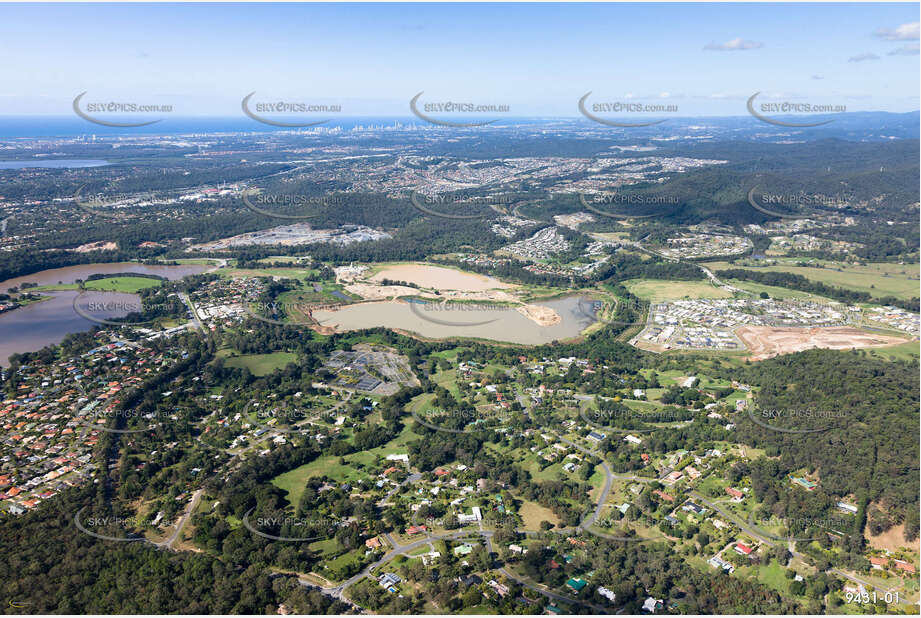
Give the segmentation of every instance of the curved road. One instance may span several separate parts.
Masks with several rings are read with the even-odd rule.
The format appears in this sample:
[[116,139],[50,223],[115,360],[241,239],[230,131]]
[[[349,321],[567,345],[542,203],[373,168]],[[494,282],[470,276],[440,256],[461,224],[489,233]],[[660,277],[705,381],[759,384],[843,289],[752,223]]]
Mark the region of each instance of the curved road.
[[[405,545],[398,543],[389,532],[383,535],[392,548],[379,559],[366,567],[359,573],[333,587],[318,587],[323,593],[341,600],[351,602],[344,594],[347,588],[370,575],[373,570],[401,555],[408,555],[420,547],[431,544],[434,540],[456,540],[473,535],[478,535],[483,538],[489,551],[493,552],[492,539],[494,532],[489,530],[460,530],[452,533],[441,535],[428,534],[418,540]],[[595,507],[576,528],[557,529],[553,533],[568,534],[579,531],[587,531],[599,518],[610,494],[614,480],[634,480],[642,482],[651,482],[656,479],[627,475],[615,475],[601,455],[565,438],[557,436],[559,440],[585,454],[600,459],[601,467],[605,473],[605,481]],[[514,574],[504,567],[495,569],[508,578],[531,590],[539,593],[554,601],[583,604],[601,614],[606,608],[588,602],[570,598],[538,586]],[[390,491],[378,502],[378,506],[382,506],[406,484],[415,482],[423,477],[420,473],[414,473]],[[597,532],[589,533],[613,541],[632,541],[636,539],[618,537]],[[516,530],[517,533],[527,536],[538,535],[535,531]],[[302,584],[316,587],[314,583],[302,581]]]

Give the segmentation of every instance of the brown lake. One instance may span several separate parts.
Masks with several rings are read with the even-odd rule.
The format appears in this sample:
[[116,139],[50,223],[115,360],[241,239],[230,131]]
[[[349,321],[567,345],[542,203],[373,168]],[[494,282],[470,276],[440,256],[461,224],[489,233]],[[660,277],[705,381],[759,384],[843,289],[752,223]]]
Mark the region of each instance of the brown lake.
[[[55,291],[41,293],[52,298],[0,314],[0,366],[9,366],[9,356],[15,353],[34,352],[48,345],[60,343],[67,334],[85,331],[100,325],[81,316],[74,310],[74,300],[80,292],[74,291]],[[205,271],[209,267],[200,265],[148,265],[126,262],[91,264],[52,269],[0,282],[0,292],[6,293],[9,288],[19,286],[23,283],[34,283],[38,285],[49,285],[73,283],[94,274],[113,274],[127,272],[158,275],[173,280]],[[126,307],[137,306],[139,299],[138,295],[116,292],[84,292],[79,301],[80,305],[93,302],[113,309],[94,312],[94,317],[105,319],[125,316],[129,311]]]

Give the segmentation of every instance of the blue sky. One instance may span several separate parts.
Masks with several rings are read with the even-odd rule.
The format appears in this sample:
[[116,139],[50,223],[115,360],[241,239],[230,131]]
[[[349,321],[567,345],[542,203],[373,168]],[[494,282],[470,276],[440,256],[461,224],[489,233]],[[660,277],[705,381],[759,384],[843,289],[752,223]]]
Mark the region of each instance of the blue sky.
[[677,104],[681,115],[745,115],[745,99],[758,90],[766,99],[846,105],[848,110],[910,111],[919,109],[918,4],[698,4],[185,4],[66,4],[0,5],[0,114],[69,114],[73,97],[88,90],[87,99],[173,105],[175,115],[239,116],[241,97],[256,90],[259,99],[342,104],[344,115],[408,115],[408,100],[421,90],[427,99],[510,105],[512,115],[577,115],[577,99],[592,90],[592,101],[636,101]]

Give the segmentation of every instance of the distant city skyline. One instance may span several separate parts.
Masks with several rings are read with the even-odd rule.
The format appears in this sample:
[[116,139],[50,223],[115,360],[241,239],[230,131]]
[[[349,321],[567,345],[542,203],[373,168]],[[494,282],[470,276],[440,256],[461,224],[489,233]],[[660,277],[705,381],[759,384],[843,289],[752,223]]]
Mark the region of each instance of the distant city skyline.
[[579,117],[578,100],[591,91],[588,104],[635,103],[676,108],[660,117],[743,116],[748,98],[760,91],[759,102],[805,103],[847,107],[847,111],[909,112],[919,109],[918,4],[519,4],[216,4],[196,5],[132,4],[0,4],[0,49],[5,59],[0,97],[0,115],[70,115],[74,97],[86,91],[84,102],[116,101],[141,105],[170,105],[172,117],[239,117],[243,97],[255,91],[254,100],[342,107],[332,117],[410,117],[409,100],[422,91],[421,103],[450,102],[509,107],[507,113],[477,114],[485,119],[524,117]]

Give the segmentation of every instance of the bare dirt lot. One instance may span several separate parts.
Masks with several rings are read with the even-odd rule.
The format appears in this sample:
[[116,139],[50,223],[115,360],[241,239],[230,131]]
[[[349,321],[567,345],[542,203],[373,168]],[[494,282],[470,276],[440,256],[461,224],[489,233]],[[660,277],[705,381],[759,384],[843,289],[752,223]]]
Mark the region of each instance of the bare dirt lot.
[[913,543],[905,540],[904,535],[905,528],[904,524],[894,526],[885,532],[877,536],[872,536],[869,524],[865,527],[864,534],[871,546],[875,549],[887,550],[895,552],[904,547],[911,547],[918,542]]
[[399,264],[386,267],[371,278],[372,282],[386,279],[397,281],[409,282],[429,289],[477,292],[500,288],[511,288],[515,286],[487,276],[453,269],[425,264]]
[[389,299],[401,296],[414,296],[420,294],[418,289],[406,286],[393,286],[373,285],[365,283],[352,283],[344,286],[347,291],[362,297],[364,300],[378,300]]
[[814,328],[781,328],[761,326],[747,326],[735,331],[752,354],[749,360],[761,360],[783,354],[792,353],[814,348],[843,349],[890,346],[904,343],[906,339],[866,332],[852,327]]

